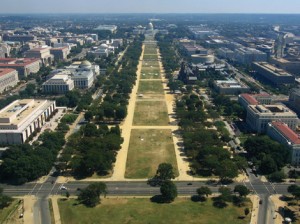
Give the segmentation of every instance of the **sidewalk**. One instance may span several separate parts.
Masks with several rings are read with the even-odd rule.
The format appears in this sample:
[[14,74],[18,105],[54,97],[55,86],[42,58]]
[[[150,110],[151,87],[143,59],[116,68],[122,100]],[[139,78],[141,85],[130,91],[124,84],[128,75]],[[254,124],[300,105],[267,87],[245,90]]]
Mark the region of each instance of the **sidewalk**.
[[63,198],[60,196],[53,196],[51,197],[52,205],[54,219],[54,223],[57,224],[61,224],[61,219],[60,215],[59,208],[57,200],[60,198]]
[[259,201],[260,199],[258,195],[250,195],[250,199],[252,202],[252,208],[251,217],[250,224],[257,224],[258,220],[259,205]]
[[24,196],[23,199],[24,200],[23,205],[24,209],[23,218],[24,224],[33,224],[34,222],[34,216],[33,212],[34,204],[35,204],[37,200],[36,197],[32,196]]

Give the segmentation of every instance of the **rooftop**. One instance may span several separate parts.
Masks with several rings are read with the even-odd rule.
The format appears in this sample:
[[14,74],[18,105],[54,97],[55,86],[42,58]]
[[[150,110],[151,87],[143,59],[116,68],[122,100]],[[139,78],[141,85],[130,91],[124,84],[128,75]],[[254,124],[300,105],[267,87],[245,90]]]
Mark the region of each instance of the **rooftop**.
[[28,64],[34,63],[40,61],[40,59],[32,58],[0,58],[0,66],[3,67],[20,67],[30,65]]
[[297,115],[291,110],[285,106],[283,105],[277,105],[273,104],[275,105],[250,105],[249,108],[256,113],[265,115],[269,115],[286,116],[290,116],[297,117]]
[[300,138],[298,134],[293,131],[293,130],[288,127],[288,125],[282,122],[278,121],[275,121],[270,124],[279,132],[289,141],[293,144],[300,144]]
[[250,105],[257,105],[258,103],[258,102],[252,95],[245,93],[244,94],[240,94],[240,96],[244,98],[248,103]]
[[27,99],[23,99],[21,100],[17,100],[13,102],[4,108],[0,111],[0,132],[3,130],[7,131],[8,130],[16,130],[20,128],[27,127],[29,123],[30,123],[40,114],[53,103],[52,101],[44,100]]
[[4,69],[0,68],[0,77],[10,73],[14,71],[15,71],[15,69],[11,69],[7,68]]
[[286,70],[280,69],[268,63],[264,62],[255,62],[257,63],[253,63],[258,66],[259,66],[264,69],[268,71],[277,76],[292,76],[292,75],[285,71]]

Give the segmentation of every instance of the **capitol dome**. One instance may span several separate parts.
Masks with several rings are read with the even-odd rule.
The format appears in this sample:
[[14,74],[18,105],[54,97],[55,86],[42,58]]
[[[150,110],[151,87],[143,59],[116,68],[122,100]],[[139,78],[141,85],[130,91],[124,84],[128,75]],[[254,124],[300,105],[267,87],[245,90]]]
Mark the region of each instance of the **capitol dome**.
[[148,29],[151,30],[155,29],[154,28],[152,23],[150,22],[148,25]]

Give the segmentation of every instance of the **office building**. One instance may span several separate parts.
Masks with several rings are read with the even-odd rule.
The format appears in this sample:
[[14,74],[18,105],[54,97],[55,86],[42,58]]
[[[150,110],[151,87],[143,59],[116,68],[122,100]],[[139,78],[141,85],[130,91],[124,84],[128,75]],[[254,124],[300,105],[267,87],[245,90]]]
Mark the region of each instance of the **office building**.
[[18,73],[15,69],[5,68],[6,69],[0,68],[0,93],[1,93],[7,90],[12,87],[16,86],[19,80],[18,77]]
[[289,100],[288,102],[290,107],[292,107],[295,111],[300,112],[300,89],[296,88],[295,88],[291,90],[289,96]]
[[266,93],[254,94],[242,93],[244,94],[240,94],[238,98],[238,102],[246,109],[249,105],[257,105],[261,104],[265,105],[269,105],[272,103],[272,99],[271,95],[270,95]]
[[243,93],[251,91],[250,90],[250,88],[245,84],[234,79],[228,79],[226,80],[218,80],[214,81],[214,88],[221,94],[226,94],[231,95]]
[[283,105],[249,105],[247,108],[247,114],[246,121],[249,126],[255,131],[258,133],[266,133],[268,123],[272,122],[273,121],[280,121],[285,123],[293,130],[295,130],[298,124],[298,118],[296,114],[285,106]]
[[37,40],[37,37],[33,35],[4,35],[3,38],[4,41],[23,42],[21,43],[32,41]]
[[40,63],[42,62],[38,59],[34,58],[0,58],[0,68],[9,68],[14,69],[18,71],[19,79],[24,78],[26,78],[29,74],[33,74],[38,72],[40,68]]
[[263,62],[267,61],[267,54],[258,50],[253,48],[249,48],[243,47],[244,48],[239,48],[235,50],[235,60],[238,62],[242,64],[251,64],[254,62]]
[[106,30],[111,32],[114,33],[117,31],[117,26],[115,25],[100,25],[94,30]]
[[50,53],[54,56],[54,60],[59,61],[66,60],[68,55],[70,52],[69,48],[67,47],[61,47],[57,48],[52,48],[50,49]]
[[218,56],[220,56],[221,58],[230,59],[228,60],[233,60],[235,55],[234,51],[231,50],[227,48],[223,47],[224,48],[219,48],[217,51]]
[[45,123],[56,111],[56,106],[55,101],[44,100],[38,99],[24,99],[20,100],[16,100],[4,108],[0,112],[0,144],[4,145],[17,144],[22,144],[26,142],[33,134],[39,132]]
[[26,52],[25,53],[25,57],[28,58],[37,58],[41,60],[43,65],[45,66],[49,66],[52,65],[54,57],[51,53],[50,55],[50,47],[46,46],[45,47],[41,47],[32,49]]
[[270,63],[274,64],[277,67],[296,75],[300,75],[300,59],[294,59],[294,60],[282,58],[277,58],[271,57],[270,59]]
[[5,58],[10,57],[10,54],[11,48],[8,44],[4,43],[0,43],[0,58]]
[[275,121],[268,124],[267,132],[268,136],[275,140],[291,149],[292,158],[291,159],[291,164],[295,166],[299,166],[300,164],[300,138],[298,134],[296,133],[291,129],[284,123],[279,121]]
[[257,73],[259,75],[263,77],[269,81],[271,83],[275,85],[287,84],[291,84],[295,83],[295,77],[292,75],[281,69],[277,68],[274,66],[265,62],[254,62],[253,64],[253,68]]

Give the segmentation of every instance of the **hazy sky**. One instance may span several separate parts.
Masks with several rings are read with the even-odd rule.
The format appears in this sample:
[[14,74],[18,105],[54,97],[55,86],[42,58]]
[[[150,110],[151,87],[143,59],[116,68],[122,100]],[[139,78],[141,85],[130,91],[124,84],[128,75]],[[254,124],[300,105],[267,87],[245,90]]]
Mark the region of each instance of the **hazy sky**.
[[79,12],[82,13],[174,13],[178,12],[187,13],[300,13],[300,0],[0,0],[0,13],[65,13]]

